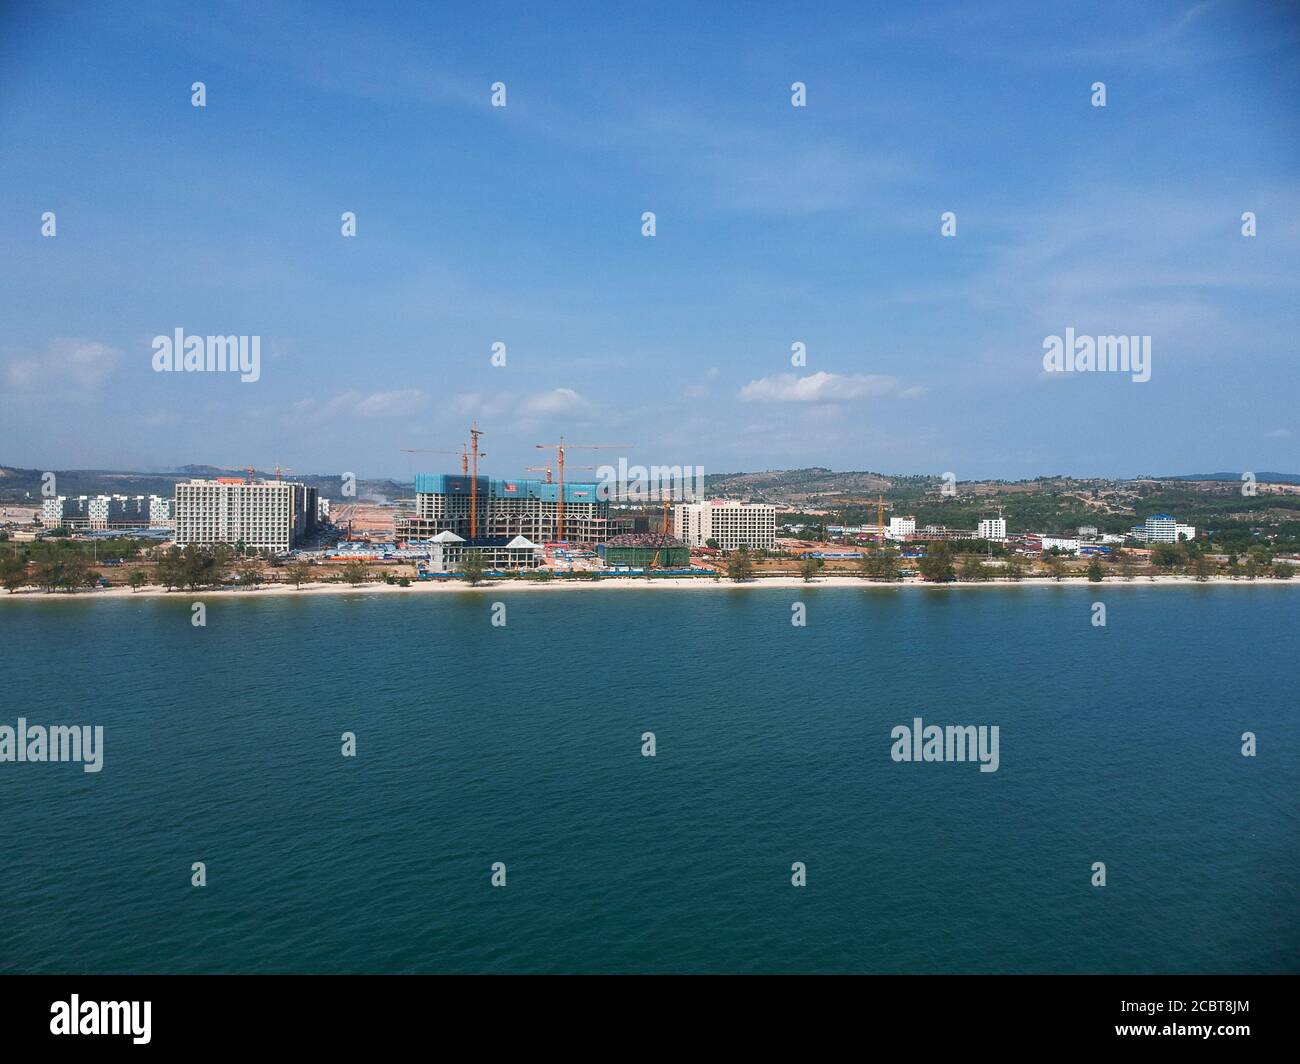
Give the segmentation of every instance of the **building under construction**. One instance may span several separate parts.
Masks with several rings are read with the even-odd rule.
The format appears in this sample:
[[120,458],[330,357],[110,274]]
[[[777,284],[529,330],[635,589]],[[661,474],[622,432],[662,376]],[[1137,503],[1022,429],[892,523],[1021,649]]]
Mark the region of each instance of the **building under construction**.
[[[416,500],[415,513],[396,518],[396,534],[399,539],[427,540],[446,530],[466,539],[482,537],[512,539],[519,535],[536,544],[559,540],[557,528],[562,509],[563,539],[577,543],[602,543],[628,524],[622,519],[611,519],[609,502],[598,498],[596,484],[564,484],[562,506],[559,485],[539,480],[501,480],[463,475],[418,474],[414,482]],[[476,522],[470,516],[476,510]]]
[[658,532],[614,536],[598,550],[608,566],[642,568],[648,567],[679,568],[688,567],[690,563],[689,548],[673,536]]

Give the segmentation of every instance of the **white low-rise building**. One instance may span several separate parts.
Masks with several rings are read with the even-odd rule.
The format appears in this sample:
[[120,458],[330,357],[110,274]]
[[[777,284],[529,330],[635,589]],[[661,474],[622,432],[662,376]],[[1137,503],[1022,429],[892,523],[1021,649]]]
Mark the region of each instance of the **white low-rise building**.
[[408,543],[409,552],[417,556],[426,545],[431,569],[438,572],[454,571],[463,565],[466,553],[477,552],[482,558],[487,569],[530,569],[539,567],[545,558],[543,548],[522,536],[480,538],[476,540],[468,540],[448,530],[444,530],[424,543]]
[[916,533],[916,520],[914,516],[891,516],[888,524],[887,537],[892,540],[901,541]]

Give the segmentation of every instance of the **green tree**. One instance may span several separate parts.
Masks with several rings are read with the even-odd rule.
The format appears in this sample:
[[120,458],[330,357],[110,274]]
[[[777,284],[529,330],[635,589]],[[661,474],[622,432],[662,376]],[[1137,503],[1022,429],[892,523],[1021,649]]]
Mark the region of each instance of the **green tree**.
[[6,555],[0,562],[0,582],[11,593],[26,585],[28,581],[26,560],[24,556],[15,553]]
[[951,550],[945,542],[931,542],[928,546],[925,556],[918,560],[918,568],[923,579],[930,582],[941,583],[952,582],[957,578]]
[[741,582],[751,578],[754,570],[753,562],[746,547],[742,545],[739,549],[733,552],[728,556],[726,564],[727,574],[730,579],[735,582]]
[[1174,566],[1182,563],[1186,558],[1186,552],[1184,548],[1177,544],[1160,543],[1153,546],[1151,560],[1157,568],[1170,569]]
[[1053,579],[1059,581],[1063,579],[1066,574],[1066,568],[1062,557],[1058,554],[1053,553],[1044,558],[1049,574]]
[[1278,559],[1274,564],[1272,570],[1272,576],[1277,579],[1288,580],[1294,576],[1294,566],[1287,562]]
[[1105,575],[1100,561],[1095,555],[1091,560],[1087,568],[1087,579],[1091,582],[1099,582],[1103,581]]
[[810,582],[817,573],[822,567],[823,563],[822,559],[818,559],[807,557],[801,561],[799,568],[800,574],[805,583]]
[[304,560],[298,558],[285,567],[285,577],[286,581],[293,584],[296,589],[300,589],[303,584],[311,581],[313,573],[312,567]]
[[1025,566],[1023,558],[1016,553],[1012,553],[1007,558],[1003,571],[1007,579],[1011,581],[1018,581],[1023,578],[1025,571]]
[[185,570],[182,552],[179,548],[173,547],[159,557],[155,570],[156,577],[161,584],[169,590],[183,587],[185,583]]
[[465,549],[463,554],[460,572],[470,586],[476,586],[483,581],[485,570],[485,565],[482,552],[472,549]]
[[52,592],[60,585],[61,577],[61,563],[51,558],[48,558],[37,563],[33,575],[33,583],[47,592]]
[[355,586],[365,583],[368,579],[368,573],[364,564],[354,560],[344,565],[341,572],[342,579],[350,585]]
[[1217,567],[1211,560],[1203,556],[1198,555],[1193,562],[1192,566],[1195,578],[1199,582],[1207,582],[1211,576],[1215,574]]
[[236,566],[236,580],[242,586],[254,586],[261,581],[261,573],[260,566],[255,559],[243,558]]
[[128,579],[128,583],[132,590],[134,592],[147,585],[149,580],[147,572],[141,568],[133,568],[129,574]]
[[864,576],[875,581],[885,581],[892,582],[901,580],[902,575],[898,565],[898,553],[893,548],[885,547],[878,547],[865,553],[860,563]]
[[990,579],[989,569],[977,554],[967,554],[963,559],[959,575],[960,580],[967,582],[982,582]]
[[208,550],[196,544],[189,544],[180,553],[176,562],[177,568],[178,586],[184,586],[195,590],[221,581],[225,554],[216,550]]

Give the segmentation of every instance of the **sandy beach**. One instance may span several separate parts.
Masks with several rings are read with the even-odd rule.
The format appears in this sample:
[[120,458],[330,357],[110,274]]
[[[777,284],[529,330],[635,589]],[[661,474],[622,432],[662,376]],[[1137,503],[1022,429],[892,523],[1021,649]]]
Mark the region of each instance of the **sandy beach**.
[[1029,587],[1090,587],[1096,589],[1190,586],[1229,586],[1290,585],[1300,587],[1300,577],[1288,580],[1261,577],[1254,580],[1214,577],[1202,582],[1187,576],[1136,577],[1130,580],[1112,578],[1095,584],[1082,577],[1057,579],[1038,577],[1017,581],[957,582],[934,585],[914,578],[892,583],[874,582],[853,576],[826,576],[806,582],[799,576],[762,577],[739,583],[724,579],[681,577],[656,578],[613,576],[592,580],[557,579],[549,581],[513,580],[484,581],[474,588],[460,580],[414,582],[408,587],[380,582],[353,586],[341,583],[315,583],[296,588],[287,584],[266,584],[253,588],[217,587],[189,591],[171,590],[152,585],[134,591],[126,587],[98,588],[72,593],[26,589],[11,593],[0,593],[0,602],[45,602],[92,601],[158,597],[254,599],[282,595],[316,596],[325,595],[402,595],[417,594],[571,592],[619,589],[655,590],[672,589],[737,590],[847,588],[881,591],[915,589],[941,592],[969,590],[1002,590]]

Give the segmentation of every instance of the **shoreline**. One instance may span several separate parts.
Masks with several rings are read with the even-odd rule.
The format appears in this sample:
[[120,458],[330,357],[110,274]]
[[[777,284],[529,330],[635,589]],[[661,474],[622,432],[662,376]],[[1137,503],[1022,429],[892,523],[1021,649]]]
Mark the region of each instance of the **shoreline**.
[[678,590],[693,588],[720,590],[851,588],[875,590],[919,589],[936,591],[1038,587],[1091,587],[1100,590],[1115,587],[1227,586],[1300,585],[1300,576],[1290,579],[1259,577],[1254,580],[1218,576],[1201,581],[1189,576],[1134,577],[1130,580],[1111,578],[1099,583],[1078,576],[1056,580],[1049,577],[935,584],[915,579],[892,582],[875,582],[855,576],[825,576],[806,582],[799,576],[759,577],[738,584],[725,578],[675,577],[651,578],[610,576],[598,580],[486,581],[474,587],[460,581],[414,582],[407,587],[379,582],[354,586],[341,583],[315,583],[296,588],[288,584],[267,584],[254,588],[216,587],[193,590],[168,590],[157,584],[135,590],[124,586],[72,592],[48,592],[34,588],[0,593],[0,601],[39,601],[58,602],[164,598],[187,599],[217,597],[235,599],[290,595],[306,597],[342,594],[443,594],[477,592],[511,592],[595,590],[605,589]]

